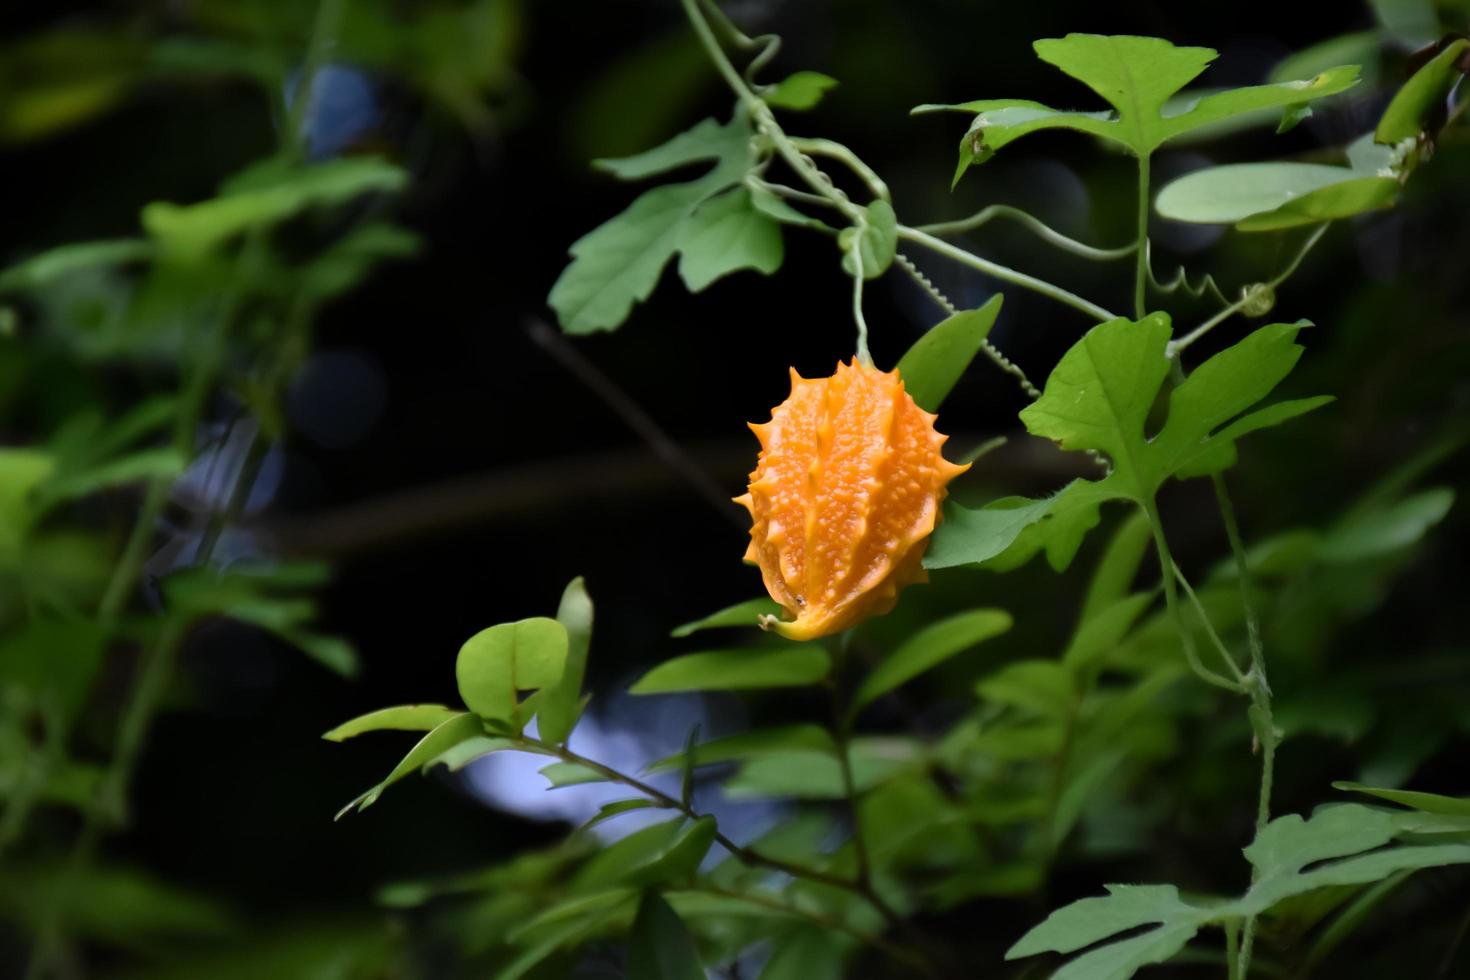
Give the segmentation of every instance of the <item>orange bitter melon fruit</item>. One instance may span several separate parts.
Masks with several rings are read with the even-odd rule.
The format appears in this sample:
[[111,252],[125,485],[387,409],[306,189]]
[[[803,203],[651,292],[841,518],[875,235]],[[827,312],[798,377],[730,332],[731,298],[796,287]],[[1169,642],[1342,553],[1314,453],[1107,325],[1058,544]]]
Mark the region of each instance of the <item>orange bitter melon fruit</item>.
[[884,372],[856,361],[838,364],[832,377],[804,379],[792,368],[790,396],[773,410],[769,423],[751,425],[762,446],[747,493],[734,499],[748,509],[753,520],[746,560],[758,564],[768,593],[785,609],[790,621],[765,620],[763,624],[794,640],[808,640],[838,632],[894,607],[901,587],[928,579],[921,563],[931,533],[938,524],[949,481],[969,468],[946,461],[940,451],[947,437],[934,430],[935,416],[917,407],[896,371]]

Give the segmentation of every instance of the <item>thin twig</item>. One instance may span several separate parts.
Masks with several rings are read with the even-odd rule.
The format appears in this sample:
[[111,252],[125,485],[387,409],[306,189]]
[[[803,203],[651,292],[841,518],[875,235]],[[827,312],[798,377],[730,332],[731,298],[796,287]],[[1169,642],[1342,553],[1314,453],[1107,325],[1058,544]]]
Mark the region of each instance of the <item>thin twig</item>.
[[898,238],[921,245],[962,264],[967,265],[1002,281],[1034,291],[1080,311],[1101,322],[1117,318],[1113,313],[1087,300],[1053,284],[986,259],[944,241],[919,229],[903,225],[898,225]]
[[1262,294],[1275,289],[1291,276],[1328,229],[1330,223],[1323,223],[1314,230],[1293,258],[1283,270],[1267,282],[1245,288],[1241,298],[1202,323],[1183,338],[1168,342],[1167,356],[1174,357],[1214,328],[1241,310],[1258,302]]
[[729,494],[665,432],[641,406],[609,377],[544,321],[532,318],[526,322],[526,331],[534,342],[596,395],[638,435],[668,467],[687,481],[702,499],[720,513],[724,519],[741,528],[746,527],[737,508],[732,505]]
[[1136,243],[1114,248],[1101,248],[1078,241],[1054,229],[1023,209],[1003,204],[993,204],[966,218],[917,226],[917,230],[941,237],[959,234],[974,230],[997,218],[1006,218],[1022,224],[1046,242],[1080,257],[1095,261],[1110,261],[1128,257],[1137,250]]

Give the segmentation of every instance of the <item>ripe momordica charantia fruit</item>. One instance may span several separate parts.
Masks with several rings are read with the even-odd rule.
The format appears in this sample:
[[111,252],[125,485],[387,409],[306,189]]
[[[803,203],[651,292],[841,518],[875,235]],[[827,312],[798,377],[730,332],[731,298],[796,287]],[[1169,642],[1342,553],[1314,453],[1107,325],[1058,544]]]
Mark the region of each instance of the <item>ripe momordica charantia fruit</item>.
[[940,450],[947,437],[933,429],[936,416],[918,408],[896,372],[883,372],[855,361],[838,365],[832,377],[804,380],[792,369],[792,394],[773,410],[770,423],[750,425],[763,446],[746,494],[736,498],[752,515],[751,543],[744,558],[759,565],[768,594],[786,610],[790,622],[767,617],[761,624],[793,640],[807,640],[835,633],[893,608],[901,587],[928,579],[921,563],[929,536],[939,522],[948,482],[969,468],[945,461]]

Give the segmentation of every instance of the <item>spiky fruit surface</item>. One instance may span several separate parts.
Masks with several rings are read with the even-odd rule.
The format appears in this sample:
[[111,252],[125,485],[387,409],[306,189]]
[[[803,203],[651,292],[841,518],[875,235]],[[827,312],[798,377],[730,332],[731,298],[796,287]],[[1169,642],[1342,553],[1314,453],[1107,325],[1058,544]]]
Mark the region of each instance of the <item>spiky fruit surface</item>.
[[935,416],[917,407],[897,374],[854,362],[838,365],[832,377],[804,380],[792,369],[792,392],[774,411],[770,423],[750,425],[763,446],[746,494],[735,499],[749,510],[754,521],[746,559],[759,565],[767,590],[792,620],[771,625],[788,638],[805,640],[835,633],[893,608],[900,588],[927,578],[920,561],[939,519],[948,481],[969,468],[945,461],[940,450],[947,437],[934,430]]

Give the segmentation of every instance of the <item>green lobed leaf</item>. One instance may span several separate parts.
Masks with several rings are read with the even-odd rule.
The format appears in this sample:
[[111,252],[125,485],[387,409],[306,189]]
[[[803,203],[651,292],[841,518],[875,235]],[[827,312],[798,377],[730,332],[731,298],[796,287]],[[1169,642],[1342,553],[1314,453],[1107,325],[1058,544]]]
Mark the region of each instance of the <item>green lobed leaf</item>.
[[675,136],[659,146],[628,157],[617,159],[601,159],[594,161],[593,166],[622,180],[635,180],[661,174],[696,163],[721,160],[732,152],[734,137],[739,133],[727,124],[721,124],[713,118],[706,118],[690,129]]
[[1007,960],[1048,952],[1069,953],[1101,941],[1118,933],[1148,925],[1163,924],[1197,914],[1199,909],[1180,900],[1177,888],[1171,885],[1113,885],[1106,886],[1107,897],[1081,899],[1051,913],[1042,923],[1031,930],[1006,952]]
[[920,408],[935,413],[982,347],[997,318],[1004,297],[998,293],[980,308],[958,312],[935,325],[916,341],[902,357],[896,367],[908,393]]
[[534,712],[537,718],[538,734],[542,740],[555,744],[564,743],[571,733],[580,715],[583,702],[581,690],[585,672],[594,618],[593,605],[581,577],[576,577],[565,589],[555,617],[567,633],[567,651],[564,670],[558,680],[535,694]]
[[1450,43],[1432,59],[1419,68],[1397,92],[1380,119],[1374,135],[1376,142],[1390,145],[1418,137],[1436,110],[1442,108],[1446,98],[1463,77],[1470,62],[1470,41],[1462,38]]
[[931,624],[906,640],[884,658],[865,679],[851,699],[854,713],[866,705],[928,670],[984,641],[1006,632],[1012,626],[1012,618],[1007,612],[997,609],[979,609],[955,615]]
[[519,717],[518,692],[543,688],[556,684],[563,676],[570,646],[567,628],[554,619],[536,617],[483,629],[463,645],[456,660],[456,676],[460,695],[471,711],[483,718],[505,721]]
[[715,166],[694,181],[657,187],[642,194],[629,208],[579,239],[569,248],[573,260],[554,284],[548,299],[564,330],[575,335],[616,328],[628,317],[633,305],[648,298],[670,258],[678,251],[685,224],[704,201],[739,182],[751,163],[750,129],[744,117],[739,114],[723,127],[709,120],[658,148],[621,161],[603,161],[601,167],[625,178],[646,176],[694,162],[713,161]]
[[1284,403],[1251,415],[1240,414],[1270,393],[1293,368],[1303,351],[1294,338],[1307,322],[1266,325],[1203,363],[1170,394],[1168,419],[1152,440],[1144,432],[1145,419],[1168,370],[1167,346],[1171,330],[1166,315],[1155,314],[1136,323],[1121,318],[1095,327],[1065,354],[1049,378],[1042,397],[1020,413],[1030,433],[1056,440],[1064,449],[1101,451],[1110,458],[1114,471],[1097,485],[1097,493],[1112,492],[1146,505],[1166,478],[1211,472],[1233,461],[1233,451],[1226,448],[1242,435],[1279,422],[1325,403],[1320,399]]
[[971,164],[984,162],[999,149],[1022,136],[1045,129],[1064,128],[1085,132],[1117,144],[1143,159],[1167,141],[1205,128],[1217,128],[1229,120],[1278,108],[1295,117],[1308,101],[1340,93],[1357,82],[1358,68],[1350,66],[1328,69],[1311,78],[1204,94],[1191,100],[1179,93],[1213,61],[1217,52],[1207,48],[1179,47],[1159,38],[1070,34],[1063,38],[1039,40],[1033,45],[1039,57],[1087,85],[1113,107],[1113,112],[1064,112],[1030,100],[998,99],[948,105],[923,105],[914,111],[954,110],[977,114],[961,145],[955,182]]
[[796,72],[784,79],[762,97],[769,106],[796,111],[807,111],[818,105],[827,92],[838,86],[839,82],[830,76],[818,72],[805,70]]
[[704,690],[741,690],[812,685],[823,680],[830,671],[830,656],[822,647],[809,645],[783,647],[731,649],[699,652],[676,657],[653,668],[630,688],[630,692],[637,695]]
[[742,269],[751,269],[767,275],[779,269],[783,260],[784,248],[778,222],[754,206],[750,192],[742,186],[708,200],[697,207],[681,226],[676,246],[680,253],[679,273],[690,292],[699,292],[721,277]]
[[1248,892],[1237,900],[1185,903],[1173,886],[1107,885],[1108,896],[1080,900],[1054,912],[1007,951],[1007,960],[1049,951],[1069,954],[1146,925],[1157,927],[1147,932],[1093,948],[1064,966],[1054,977],[1125,980],[1143,966],[1170,959],[1205,925],[1260,915],[1286,899],[1327,887],[1366,884],[1406,870],[1470,862],[1470,843],[1386,846],[1405,830],[1392,814],[1355,803],[1321,809],[1308,820],[1292,814],[1271,821],[1244,852],[1256,873]]
[[741,626],[753,627],[758,625],[759,617],[767,615],[781,615],[782,607],[769,597],[761,597],[734,604],[702,618],[681,625],[672,630],[670,635],[675,638],[682,638],[707,629]]
[[692,938],[677,914],[655,890],[647,890],[642,896],[629,938],[627,973],[628,980],[705,980],[706,976]]
[[335,727],[321,736],[326,740],[340,742],[367,732],[388,730],[411,731],[430,731],[445,721],[462,714],[443,705],[431,704],[410,704],[379,709],[354,718]]

